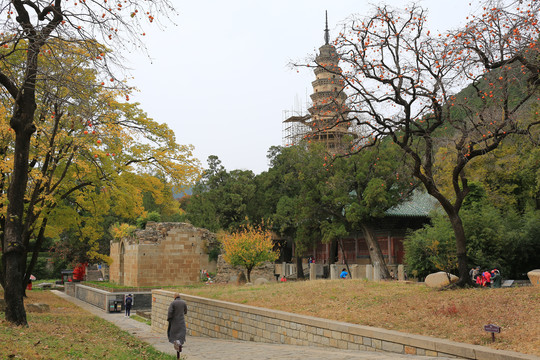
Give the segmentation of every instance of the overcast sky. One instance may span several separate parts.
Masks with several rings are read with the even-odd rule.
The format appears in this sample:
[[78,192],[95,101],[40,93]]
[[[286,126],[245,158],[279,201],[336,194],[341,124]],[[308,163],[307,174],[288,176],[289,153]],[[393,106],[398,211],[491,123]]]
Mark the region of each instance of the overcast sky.
[[[184,1],[174,0],[179,15],[172,17],[177,26],[169,25],[164,29],[147,31],[147,43],[150,59],[143,54],[132,54],[130,58],[133,77],[132,83],[140,92],[131,98],[140,103],[143,110],[160,123],[166,122],[175,133],[178,143],[195,145],[194,154],[205,168],[208,155],[217,155],[227,170],[246,169],[259,173],[268,169],[267,151],[272,145],[282,145],[282,122],[285,118],[284,111],[305,111],[307,100],[312,91],[311,82],[315,77],[312,71],[290,69],[289,62],[300,61],[314,55],[323,42],[324,18],[327,9],[331,40],[335,36],[344,20],[354,14],[367,15],[373,12],[373,2],[362,0],[336,0],[332,1],[306,0],[229,0]],[[425,0],[418,3],[429,10],[428,27],[433,31],[443,31],[455,28],[465,23],[465,18],[471,9],[468,3],[475,0],[454,0],[450,2],[437,0]],[[394,7],[405,8],[411,1],[392,0],[385,3]]]

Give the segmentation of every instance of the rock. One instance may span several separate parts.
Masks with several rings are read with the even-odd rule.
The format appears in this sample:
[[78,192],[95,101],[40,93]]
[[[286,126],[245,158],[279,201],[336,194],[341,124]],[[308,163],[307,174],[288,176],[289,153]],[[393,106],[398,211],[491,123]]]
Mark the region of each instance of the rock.
[[459,279],[456,275],[449,274],[450,278],[450,282],[448,281],[448,277],[446,272],[442,272],[433,273],[428,275],[425,280],[425,284],[429,287],[434,288],[441,288],[448,285],[452,283],[456,283]]
[[540,286],[540,269],[536,269],[527,273],[527,274],[532,286]]
[[[238,278],[237,274],[241,271],[245,271],[243,267],[239,266],[232,266],[225,261],[223,255],[219,255],[217,263],[217,274],[213,279],[215,283],[224,283],[237,284]],[[265,278],[270,281],[275,279],[274,273],[274,269],[275,265],[271,262],[267,262],[253,269],[251,273],[251,278],[256,279],[260,277]]]
[[27,304],[26,307],[26,311],[29,312],[42,313],[51,311],[50,310],[50,308],[48,304],[40,303],[36,303],[34,304]]
[[239,271],[238,277],[236,283],[238,285],[242,285],[246,284],[247,280],[245,274],[241,271],[240,273]]
[[270,282],[267,279],[263,278],[257,278],[254,283],[256,285],[262,285],[267,284]]
[[50,289],[54,286],[53,285],[52,283],[39,283],[41,284],[36,284],[35,287],[38,288],[46,289]]

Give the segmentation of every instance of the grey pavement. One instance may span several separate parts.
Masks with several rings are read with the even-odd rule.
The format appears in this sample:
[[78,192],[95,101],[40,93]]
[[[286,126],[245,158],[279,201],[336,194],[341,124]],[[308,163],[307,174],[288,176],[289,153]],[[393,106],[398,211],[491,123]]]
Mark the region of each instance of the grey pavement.
[[[257,360],[276,359],[299,360],[311,359],[348,360],[360,359],[381,360],[401,359],[444,360],[449,359],[438,357],[403,355],[394,353],[344,350],[332,348],[287,345],[228,340],[188,336],[182,352],[183,359],[190,360]],[[148,325],[127,317],[122,313],[109,313],[94,306],[56,290],[51,290],[54,294],[71,302],[87,311],[108,321],[139,339],[148,343],[158,350],[168,354],[176,355],[173,345],[168,342],[166,334],[156,332]]]

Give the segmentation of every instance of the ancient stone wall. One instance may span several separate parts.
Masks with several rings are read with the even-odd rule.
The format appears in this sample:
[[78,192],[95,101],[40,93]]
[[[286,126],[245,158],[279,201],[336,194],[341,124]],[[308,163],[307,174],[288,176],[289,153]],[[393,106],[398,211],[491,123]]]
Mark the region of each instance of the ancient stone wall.
[[[304,346],[316,346],[361,351],[381,351],[411,355],[413,359],[422,356],[482,360],[494,359],[501,360],[535,359],[532,355],[493,349],[486,347],[455,342],[437,338],[336,321],[223,301],[182,294],[181,298],[187,303],[188,311],[186,318],[187,335],[194,336],[216,338],[230,340],[236,340]],[[167,310],[173,298],[173,292],[161,290],[152,290],[152,330],[166,337],[167,327]]]
[[[217,274],[214,280],[217,283],[237,283],[239,279],[239,274],[242,273],[247,276],[246,269],[240,266],[232,266],[223,259],[223,255],[219,255],[217,263]],[[259,278],[263,278],[269,281],[276,281],[274,274],[274,264],[269,262],[268,262],[252,270],[251,275],[251,281],[255,283],[255,280]]]
[[215,242],[215,235],[207,230],[198,228],[186,223],[162,223],[148,222],[145,230],[136,231],[133,238],[126,238],[118,242],[112,242],[110,255],[113,261],[110,267],[110,281],[128,286],[161,286],[193,284],[200,280],[200,270],[210,268],[207,251],[209,244]]

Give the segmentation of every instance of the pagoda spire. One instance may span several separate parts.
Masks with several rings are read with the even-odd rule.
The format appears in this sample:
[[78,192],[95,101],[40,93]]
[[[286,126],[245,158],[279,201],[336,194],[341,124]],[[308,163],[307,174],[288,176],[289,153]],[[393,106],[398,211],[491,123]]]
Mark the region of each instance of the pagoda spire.
[[326,24],[325,31],[324,29],[324,34],[325,44],[328,45],[329,43],[329,36],[328,21],[327,10],[325,10]]

